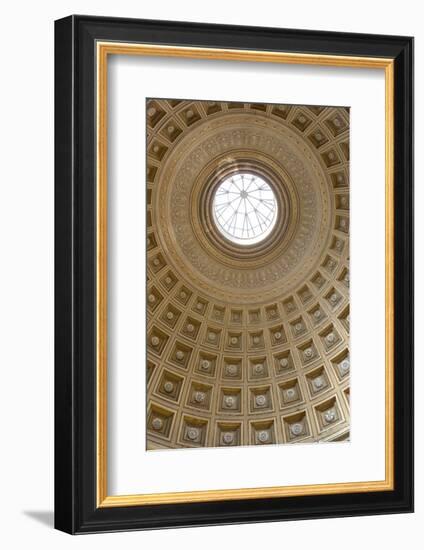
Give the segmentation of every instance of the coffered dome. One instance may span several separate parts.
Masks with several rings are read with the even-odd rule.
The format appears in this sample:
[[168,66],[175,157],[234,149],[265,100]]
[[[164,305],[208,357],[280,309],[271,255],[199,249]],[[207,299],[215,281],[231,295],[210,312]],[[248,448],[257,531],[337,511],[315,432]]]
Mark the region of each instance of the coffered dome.
[[148,139],[147,146],[147,216],[148,391],[147,448],[220,446],[341,440],[349,436],[349,195],[348,191],[349,115],[345,108],[166,100],[152,99],[147,104]]

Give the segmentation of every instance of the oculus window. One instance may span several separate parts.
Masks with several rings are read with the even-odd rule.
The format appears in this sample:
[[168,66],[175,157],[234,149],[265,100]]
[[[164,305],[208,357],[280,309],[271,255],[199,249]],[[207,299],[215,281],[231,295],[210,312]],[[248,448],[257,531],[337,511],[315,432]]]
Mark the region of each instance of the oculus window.
[[277,201],[271,186],[260,176],[244,172],[239,172],[223,180],[219,185],[215,193],[213,204],[213,216],[218,229],[222,235],[234,243],[245,246],[254,244],[262,241],[270,234],[276,223],[278,211]]

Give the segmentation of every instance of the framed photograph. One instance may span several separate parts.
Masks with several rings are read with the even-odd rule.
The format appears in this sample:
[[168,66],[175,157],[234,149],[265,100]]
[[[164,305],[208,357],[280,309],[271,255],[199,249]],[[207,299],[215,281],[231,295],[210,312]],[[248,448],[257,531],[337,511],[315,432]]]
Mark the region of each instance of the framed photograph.
[[55,22],[55,281],[55,526],[62,531],[77,533],[406,512],[413,510],[413,128],[413,38],[404,37],[72,16]]

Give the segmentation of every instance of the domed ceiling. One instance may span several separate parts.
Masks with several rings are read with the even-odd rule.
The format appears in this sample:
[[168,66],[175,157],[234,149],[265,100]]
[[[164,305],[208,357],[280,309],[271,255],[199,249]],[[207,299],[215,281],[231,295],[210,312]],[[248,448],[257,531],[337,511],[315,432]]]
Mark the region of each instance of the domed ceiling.
[[349,433],[349,113],[345,108],[151,99],[147,103],[147,308],[148,381],[147,396],[147,449],[202,447],[347,440]]

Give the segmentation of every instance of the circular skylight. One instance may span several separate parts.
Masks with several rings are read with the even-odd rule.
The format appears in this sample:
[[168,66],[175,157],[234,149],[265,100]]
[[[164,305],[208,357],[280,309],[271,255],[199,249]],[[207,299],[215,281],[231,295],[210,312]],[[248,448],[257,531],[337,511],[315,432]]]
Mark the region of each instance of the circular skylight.
[[269,184],[259,176],[245,172],[239,172],[223,180],[216,190],[213,202],[213,215],[218,229],[226,238],[235,243],[243,245],[249,245],[261,242],[270,234],[276,223],[278,207],[275,195]]

